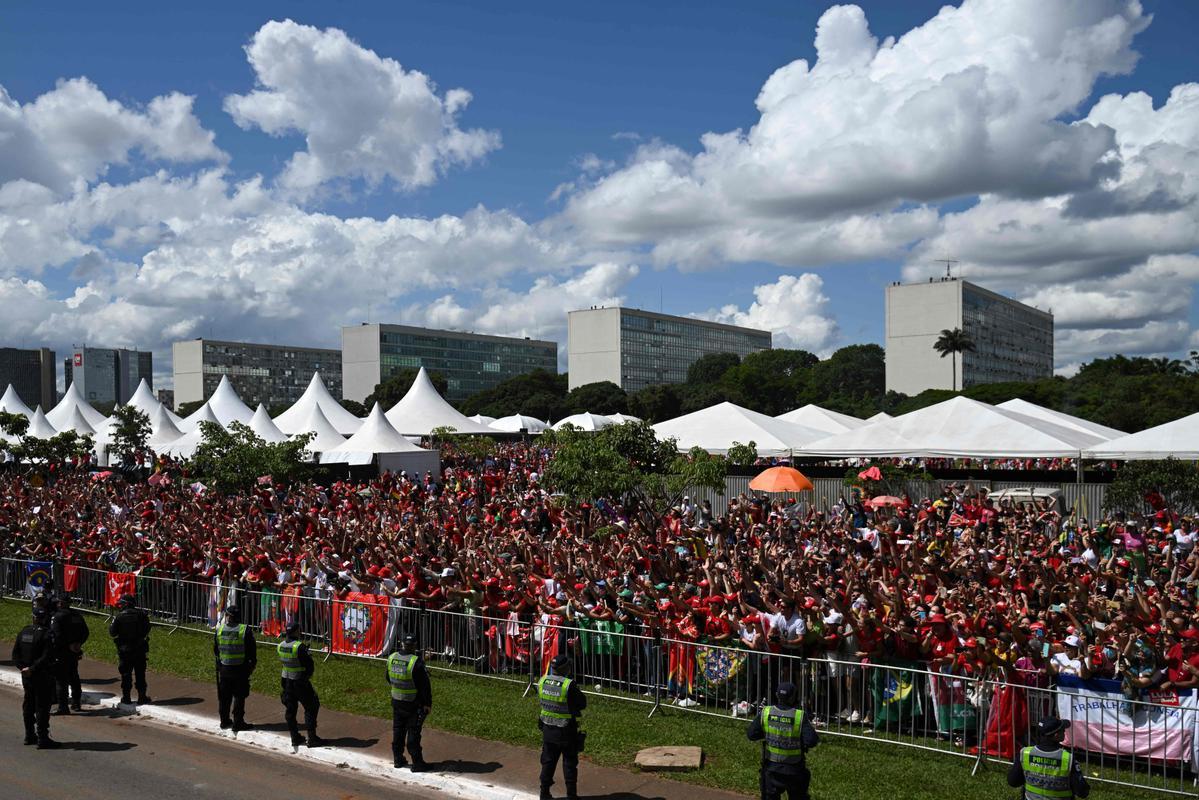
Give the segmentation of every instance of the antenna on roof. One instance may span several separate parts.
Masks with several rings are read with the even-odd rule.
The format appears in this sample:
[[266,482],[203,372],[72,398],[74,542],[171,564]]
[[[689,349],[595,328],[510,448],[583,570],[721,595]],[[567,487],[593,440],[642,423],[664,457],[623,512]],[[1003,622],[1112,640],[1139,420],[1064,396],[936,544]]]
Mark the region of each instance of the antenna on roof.
[[946,278],[951,278],[951,268],[952,264],[960,263],[958,260],[949,258],[945,258],[941,259],[936,259],[937,263],[944,263],[946,266]]

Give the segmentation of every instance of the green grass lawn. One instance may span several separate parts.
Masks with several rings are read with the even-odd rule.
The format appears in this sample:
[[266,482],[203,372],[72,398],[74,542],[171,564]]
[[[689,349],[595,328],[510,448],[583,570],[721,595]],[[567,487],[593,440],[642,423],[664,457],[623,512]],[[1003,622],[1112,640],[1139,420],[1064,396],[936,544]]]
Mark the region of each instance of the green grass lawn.
[[[1005,769],[997,764],[986,764],[978,776],[970,776],[973,761],[907,748],[824,735],[822,743],[809,757],[813,798],[860,798],[864,800],[983,800],[1017,796],[1004,780]],[[674,779],[756,795],[759,746],[744,739],[745,722],[706,716],[667,707],[647,719],[648,706],[592,696],[584,720],[588,734],[586,758],[597,764],[629,768],[638,749],[654,745],[699,745],[705,750],[705,766],[699,773],[672,775]],[[435,709],[427,724],[445,731],[535,748],[539,746],[535,698],[522,698],[522,685],[440,670],[432,672]],[[314,681],[324,706],[342,711],[385,718],[391,713],[381,661],[336,657],[318,664]],[[164,628],[156,628],[151,642],[150,669],[210,683],[214,677],[210,637],[181,629],[169,637]],[[259,668],[253,677],[253,690],[269,696],[277,695],[279,670],[274,647],[259,647]],[[5,599],[0,605],[0,638],[11,640],[28,620],[29,604]],[[89,657],[115,663],[115,650],[99,617],[86,615],[93,633],[85,648]],[[1100,784],[1095,785],[1091,797],[1131,800],[1154,795],[1145,791]]]

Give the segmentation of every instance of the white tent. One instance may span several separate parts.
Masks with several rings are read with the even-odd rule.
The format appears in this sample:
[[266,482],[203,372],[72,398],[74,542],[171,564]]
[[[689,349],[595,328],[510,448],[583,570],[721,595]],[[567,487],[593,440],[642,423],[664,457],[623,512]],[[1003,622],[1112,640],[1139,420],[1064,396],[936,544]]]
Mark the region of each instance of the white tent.
[[1126,435],[1095,446],[1083,453],[1086,458],[1121,460],[1137,460],[1160,459],[1171,457],[1187,460],[1199,460],[1199,412],[1183,418],[1135,433]]
[[596,431],[617,423],[607,416],[591,414],[589,411],[568,416],[560,420],[551,427],[555,430],[559,430],[568,424],[585,431]]
[[30,418],[30,423],[25,435],[40,439],[49,439],[58,434],[58,432],[48,420],[39,405]]
[[605,415],[616,424],[622,424],[628,422],[639,422],[642,420],[635,416],[618,413]]
[[273,420],[277,427],[284,433],[290,435],[303,432],[303,426],[310,417],[313,407],[319,407],[326,419],[339,434],[348,435],[352,434],[360,428],[363,421],[342,406],[326,388],[318,372],[314,372],[309,384],[299,399],[289,408]]
[[151,434],[147,442],[150,449],[156,451],[168,444],[181,438],[184,434],[175,421],[175,417],[166,406],[160,403],[158,407],[150,416]]
[[339,433],[325,415],[319,404],[313,404],[310,409],[309,416],[303,423],[298,430],[293,433],[292,437],[308,434],[313,434],[313,439],[307,444],[307,452],[314,454],[320,454],[339,447],[346,442],[346,437]]
[[106,417],[86,402],[72,381],[61,401],[46,415],[47,421],[57,429],[62,430],[72,416],[72,410],[78,409],[81,415],[93,429],[103,423]]
[[[71,430],[82,436],[86,435],[95,436],[96,432],[96,428],[92,426],[84,416],[80,408],[77,406],[72,408],[70,414],[62,425],[56,426],[60,434]],[[103,418],[99,426],[106,429],[107,418]]]
[[799,450],[805,444],[824,437],[824,432],[755,412],[728,402],[722,403],[652,426],[659,438],[676,438],[680,450],[685,451],[697,446],[712,453],[725,453],[736,442],[747,445],[752,441],[760,455],[783,455]]
[[[211,412],[222,426],[227,428],[235,421],[248,425],[253,417],[253,412],[239,397],[227,377],[223,375],[216,389],[206,404],[210,406]],[[185,421],[193,426],[201,420],[193,420],[194,414]]]
[[439,453],[421,448],[407,440],[388,420],[377,402],[361,428],[343,444],[323,453],[320,460],[324,464],[344,463],[354,465],[369,464],[378,456],[380,469],[404,469],[411,472],[426,471],[439,471]]
[[500,418],[490,423],[490,427],[497,431],[512,433],[518,433],[523,430],[531,434],[540,433],[550,427],[547,423],[534,417],[517,414]]
[[497,418],[479,414],[476,414],[467,418],[479,424],[490,426]]
[[1018,398],[999,403],[996,407],[1032,417],[1045,420],[1059,425],[1095,435],[1107,440],[1118,438],[1128,433],[1062,412],[1042,407],[1033,403]]
[[190,458],[194,453],[196,449],[203,441],[203,435],[200,423],[209,422],[221,424],[213,412],[209,402],[205,402],[199,409],[187,418],[186,422],[190,422],[192,427],[180,437],[166,443],[155,452],[183,459]]
[[1081,451],[1103,441],[1101,437],[959,396],[941,403],[814,442],[802,449],[805,455],[857,457],[919,456],[936,457],[985,458],[1021,457],[1025,458],[1078,456]]
[[177,427],[183,424],[183,420],[155,397],[147,381],[143,378],[127,404],[139,409],[153,419],[159,407],[164,408],[171,421]]
[[289,438],[282,432],[271,419],[263,404],[260,403],[249,423],[250,429],[268,444],[285,442]]
[[775,417],[781,420],[798,424],[817,430],[824,431],[831,435],[841,433],[864,426],[867,422],[859,418],[825,409],[813,404],[809,404]]
[[871,423],[893,419],[893,416],[884,412],[878,412],[878,413],[870,417],[865,420],[866,423]]
[[0,411],[12,414],[20,414],[28,418],[32,416],[34,412],[21,400],[12,384],[9,384],[0,400]]
[[424,436],[441,427],[453,427],[455,433],[463,434],[490,433],[494,432],[485,425],[473,421],[452,407],[437,391],[423,366],[404,397],[385,414],[394,428],[404,434]]

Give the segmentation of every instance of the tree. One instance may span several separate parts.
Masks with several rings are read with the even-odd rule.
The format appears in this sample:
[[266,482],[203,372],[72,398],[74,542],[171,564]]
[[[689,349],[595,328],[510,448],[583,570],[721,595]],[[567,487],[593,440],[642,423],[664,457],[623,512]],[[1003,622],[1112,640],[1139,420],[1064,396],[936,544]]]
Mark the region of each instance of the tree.
[[953,359],[952,364],[953,376],[951,388],[956,391],[958,387],[956,378],[957,368],[956,354],[966,352],[973,352],[976,348],[972,339],[960,328],[944,329],[932,347],[944,358],[948,355]]
[[1162,507],[1184,514],[1199,511],[1199,471],[1196,464],[1172,459],[1127,462],[1118,471],[1115,478],[1105,492],[1104,505],[1106,509],[1133,516],[1141,514],[1148,506]]
[[597,414],[628,413],[627,395],[625,391],[615,384],[609,381],[601,381],[580,386],[571,391],[566,398],[567,409],[572,413],[590,412]]
[[594,433],[583,432],[572,427],[543,434],[543,442],[555,448],[555,457],[546,468],[544,478],[548,486],[573,502],[594,501],[604,498],[623,502],[628,511],[637,517],[647,531],[654,531],[666,510],[679,503],[686,491],[702,488],[723,491],[727,465],[724,459],[696,448],[684,455],[679,453],[675,439],[658,440],[650,424],[643,421],[608,427]]
[[682,402],[678,388],[672,385],[657,385],[648,387],[628,395],[628,408],[630,414],[653,423],[659,422],[676,417],[680,415]]
[[540,392],[530,396],[523,401],[516,413],[534,417],[549,422],[553,422],[569,414],[564,397],[559,397],[547,392]]
[[498,418],[519,413],[525,413],[545,419],[542,415],[522,410],[533,397],[543,395],[555,398],[552,403],[540,398],[538,404],[555,409],[553,416],[561,416],[568,390],[568,380],[566,376],[540,369],[509,378],[488,389],[475,393],[461,403],[460,410],[466,415],[481,414]]
[[885,396],[885,354],[883,348],[874,344],[848,346],[835,351],[829,358],[812,365],[799,391],[797,406],[814,403],[830,410],[867,418],[881,410]]
[[737,466],[753,466],[757,461],[758,457],[758,453],[756,449],[756,442],[751,441],[746,444],[734,441],[732,446],[728,450],[726,456],[729,462]]
[[126,405],[114,410],[112,417],[115,421],[112,427],[111,443],[108,448],[109,453],[116,456],[117,462],[123,465],[131,465],[140,462],[142,453],[146,452],[151,431],[150,417],[143,411],[131,405]]
[[181,403],[175,412],[180,418],[186,418],[193,414],[204,404],[205,400],[198,400]]
[[807,351],[792,349],[773,349],[752,353],[744,357],[739,365],[726,371],[718,386],[726,391],[733,401],[757,411],[773,416],[787,412],[796,407],[800,389],[806,382],[809,371],[819,361],[818,357]]
[[[15,439],[19,439],[25,436],[29,426],[29,419],[21,414],[16,414],[0,411],[0,432]],[[0,446],[6,446],[2,439],[0,441]]]
[[[376,402],[380,403],[386,411],[401,400],[411,387],[420,369],[406,368],[399,371],[386,380],[376,385],[373,391],[364,402],[368,409],[373,408]],[[441,373],[429,371],[428,376],[442,398],[446,395],[448,388],[448,381]]]
[[355,416],[364,418],[369,415],[371,409],[359,402],[346,399],[339,400],[341,406]]
[[280,443],[267,443],[241,422],[233,422],[228,431],[217,423],[201,422],[202,441],[188,463],[189,472],[221,493],[230,493],[247,490],[253,487],[261,477],[269,476],[273,482],[289,483],[302,479],[314,471],[313,465],[306,461],[306,448],[314,435],[305,434]]
[[733,353],[712,353],[700,357],[688,367],[686,383],[693,386],[710,385],[719,382],[726,372],[741,363],[741,357]]
[[27,435],[29,424],[29,420],[22,415],[0,412],[0,430],[4,435],[0,440],[0,450],[7,450],[17,462],[33,463],[34,462],[60,464],[90,456],[94,449],[93,437],[89,435],[80,435],[74,431],[65,431],[47,439],[41,439]]

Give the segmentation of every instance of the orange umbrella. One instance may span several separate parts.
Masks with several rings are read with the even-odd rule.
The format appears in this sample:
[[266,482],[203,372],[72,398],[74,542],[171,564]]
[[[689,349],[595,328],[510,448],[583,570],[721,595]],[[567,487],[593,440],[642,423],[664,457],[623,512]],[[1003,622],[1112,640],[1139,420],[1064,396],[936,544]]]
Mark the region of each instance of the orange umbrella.
[[797,470],[790,467],[775,467],[766,470],[758,475],[750,482],[749,487],[754,490],[772,493],[783,492],[796,492],[813,489],[813,485],[809,479]]
[[875,497],[868,503],[876,508],[885,507],[904,507],[908,505],[904,499],[894,496],[881,495]]

